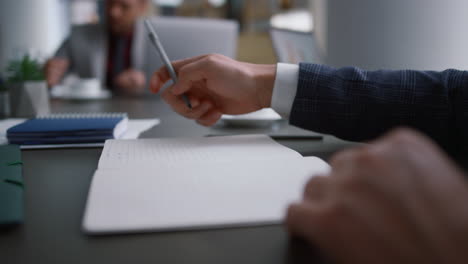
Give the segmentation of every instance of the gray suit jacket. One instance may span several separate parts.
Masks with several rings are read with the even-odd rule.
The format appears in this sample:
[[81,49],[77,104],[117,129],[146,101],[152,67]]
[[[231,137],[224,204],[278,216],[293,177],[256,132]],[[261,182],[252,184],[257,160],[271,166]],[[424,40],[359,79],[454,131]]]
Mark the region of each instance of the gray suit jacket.
[[[219,53],[231,57],[235,57],[238,37],[238,24],[234,21],[214,19],[204,19],[155,17],[151,19],[170,59],[175,60],[208,53]],[[73,27],[71,34],[64,42],[56,53],[56,57],[63,57],[70,60],[70,73],[76,74],[82,78],[99,78],[102,84],[105,84],[106,73],[107,39],[107,30],[105,24],[96,24],[94,25],[85,25]],[[132,68],[143,71],[148,77],[162,65],[160,58],[148,40],[143,20],[138,20],[134,29],[134,35],[131,54]]]

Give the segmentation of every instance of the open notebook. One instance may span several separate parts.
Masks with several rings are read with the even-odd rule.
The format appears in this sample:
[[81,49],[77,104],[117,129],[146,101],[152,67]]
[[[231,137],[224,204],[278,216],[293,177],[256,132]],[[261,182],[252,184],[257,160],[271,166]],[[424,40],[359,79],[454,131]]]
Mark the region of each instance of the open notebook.
[[84,230],[89,233],[105,233],[180,230],[235,226],[257,225],[277,223],[282,221],[287,207],[290,203],[301,198],[304,184],[313,175],[327,172],[330,168],[324,161],[312,157],[304,158],[298,153],[277,143],[267,136],[261,135],[249,135],[203,138],[182,138],[123,140],[107,140],[90,188],[83,224]]

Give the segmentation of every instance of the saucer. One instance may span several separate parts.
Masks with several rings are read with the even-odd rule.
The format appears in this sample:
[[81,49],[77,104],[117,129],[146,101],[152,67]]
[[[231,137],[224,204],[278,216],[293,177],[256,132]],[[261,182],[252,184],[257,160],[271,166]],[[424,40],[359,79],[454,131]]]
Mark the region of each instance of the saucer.
[[102,89],[98,91],[100,92],[93,92],[91,95],[90,93],[73,91],[69,87],[61,85],[57,85],[59,86],[54,86],[51,90],[51,97],[54,98],[72,100],[99,100],[106,99],[110,98],[112,94],[109,90],[104,90]]
[[270,108],[265,108],[258,111],[246,114],[238,115],[222,115],[221,120],[225,125],[234,126],[265,126],[270,125],[275,122],[281,120],[281,116],[272,109]]

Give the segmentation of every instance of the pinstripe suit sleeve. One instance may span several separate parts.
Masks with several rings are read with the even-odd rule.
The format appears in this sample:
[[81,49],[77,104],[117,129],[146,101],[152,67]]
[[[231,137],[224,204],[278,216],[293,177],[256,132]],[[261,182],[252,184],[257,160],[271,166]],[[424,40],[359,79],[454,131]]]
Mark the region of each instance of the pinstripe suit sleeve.
[[337,69],[321,65],[300,63],[298,87],[291,113],[290,120],[291,124],[314,131],[330,134],[348,140],[360,141],[373,139],[392,128],[399,126],[408,126],[422,131],[444,146],[451,148],[455,143],[467,146],[468,128],[468,71],[447,70],[442,72],[420,71],[366,71],[356,68],[345,68]]

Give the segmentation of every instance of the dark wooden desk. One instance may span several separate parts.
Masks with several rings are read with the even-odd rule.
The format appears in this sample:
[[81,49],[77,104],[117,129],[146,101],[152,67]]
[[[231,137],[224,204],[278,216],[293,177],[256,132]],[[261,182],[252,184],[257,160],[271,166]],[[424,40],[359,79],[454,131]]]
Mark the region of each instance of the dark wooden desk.
[[[85,235],[81,230],[81,223],[89,185],[102,149],[98,148],[83,149],[30,150],[21,152],[24,164],[25,194],[25,223],[13,229],[0,232],[0,263],[174,263],[269,263],[323,263],[305,243],[298,241],[291,241],[281,225],[250,228],[240,228],[185,232],[152,233],[112,236],[93,237]],[[209,129],[198,125],[175,114],[157,97],[146,98],[115,98],[111,100],[84,102],[52,101],[53,112],[128,112],[131,118],[161,118],[161,124],[148,131],[142,137],[163,137],[202,136],[214,133]],[[327,136],[322,140],[283,140],[279,142],[300,152],[304,155],[316,155],[326,159],[335,152],[353,144]]]

